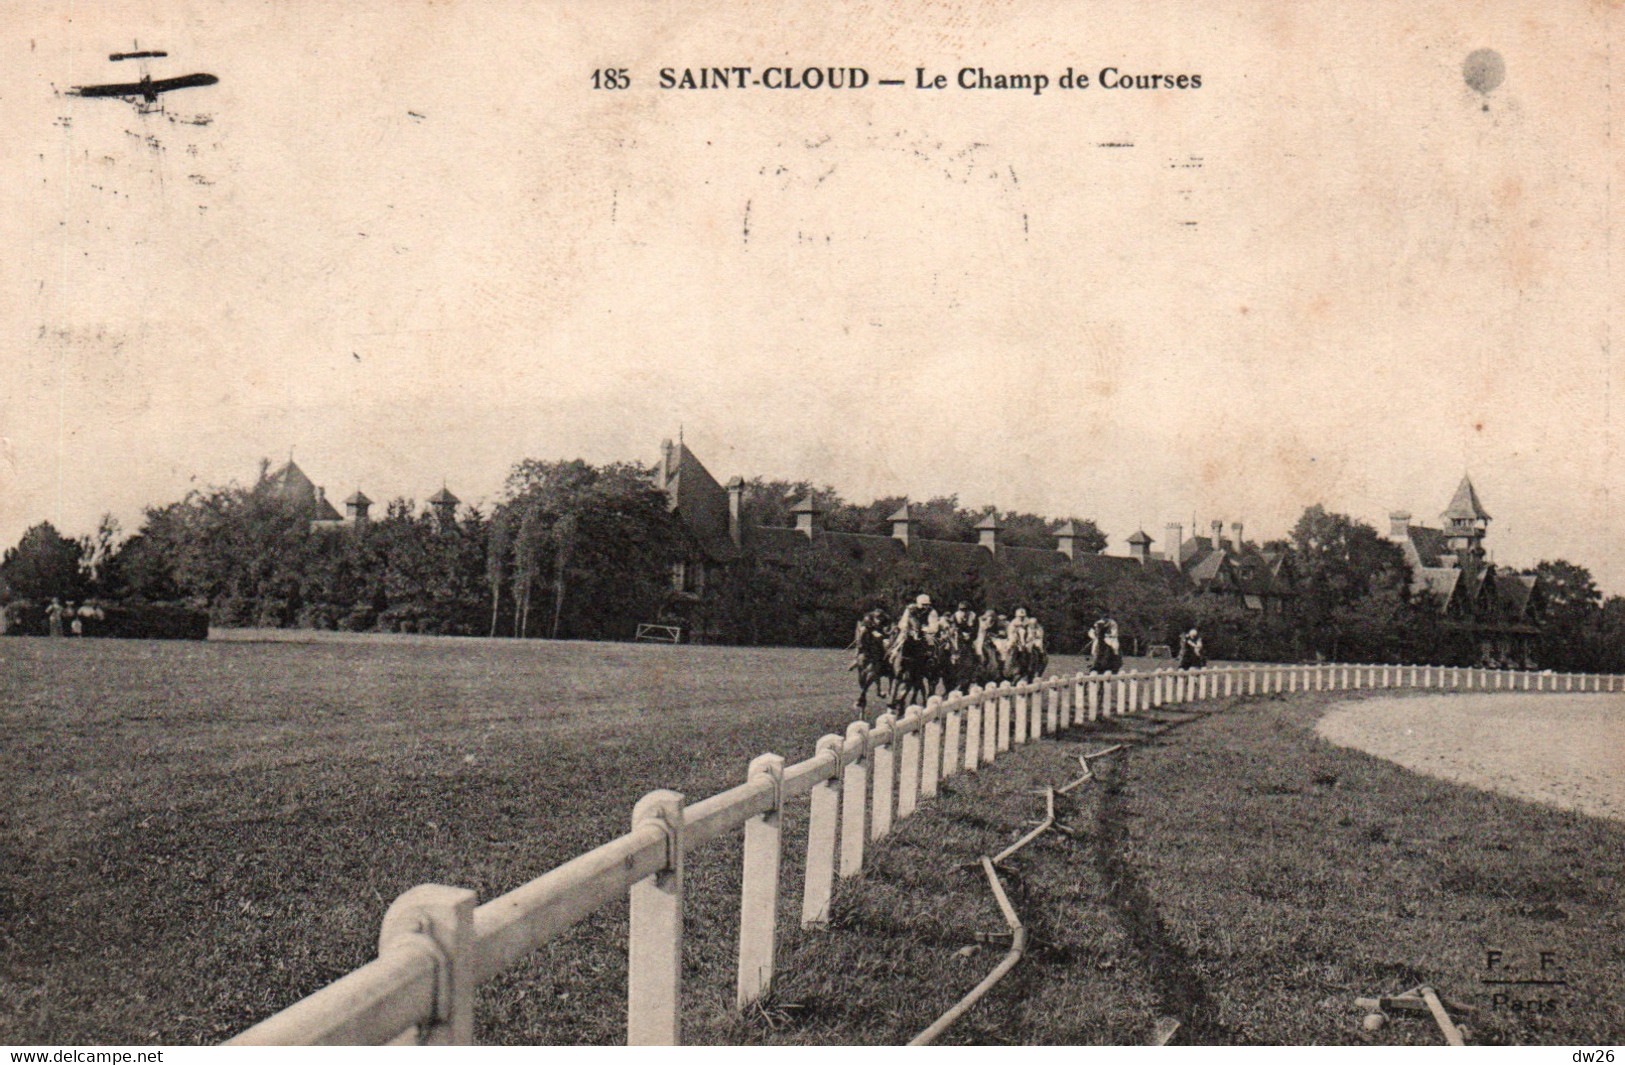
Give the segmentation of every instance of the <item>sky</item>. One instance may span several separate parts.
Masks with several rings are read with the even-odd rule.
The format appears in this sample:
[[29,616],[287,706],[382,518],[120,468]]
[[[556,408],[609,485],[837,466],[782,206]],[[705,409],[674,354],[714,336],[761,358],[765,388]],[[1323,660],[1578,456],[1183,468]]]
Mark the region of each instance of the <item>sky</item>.
[[[1604,3],[865,3],[229,2],[23,3],[0,34],[11,73],[0,96],[0,176],[9,192],[0,238],[0,545],[41,519],[79,535],[109,511],[133,532],[143,510],[202,486],[251,482],[262,458],[296,461],[329,495],[424,499],[444,483],[467,503],[496,500],[509,467],[522,458],[651,461],[678,431],[717,477],[764,475],[834,485],[847,499],[957,494],[963,504],[1096,519],[1120,554],[1134,529],[1243,521],[1250,539],[1277,537],[1313,502],[1385,528],[1392,509],[1433,524],[1468,471],[1489,513],[1494,560],[1516,567],[1559,556],[1589,566],[1607,591],[1625,592],[1620,479],[1614,186],[1624,188],[1609,86],[1621,11]],[[660,68],[862,66],[872,83],[848,90],[661,90]],[[162,112],[64,91],[140,75],[111,52],[166,49],[153,78],[208,71],[219,84],[165,94]],[[1112,90],[1097,84],[1100,69],[1202,76],[1199,90]],[[1052,78],[1042,93],[957,88],[963,67]],[[1487,92],[1464,77],[1467,55],[1495,50],[1506,76]],[[602,68],[629,70],[630,89],[593,89]],[[1052,87],[1068,68],[1091,75],[1087,90]],[[915,88],[917,67],[949,77],[944,90]]]

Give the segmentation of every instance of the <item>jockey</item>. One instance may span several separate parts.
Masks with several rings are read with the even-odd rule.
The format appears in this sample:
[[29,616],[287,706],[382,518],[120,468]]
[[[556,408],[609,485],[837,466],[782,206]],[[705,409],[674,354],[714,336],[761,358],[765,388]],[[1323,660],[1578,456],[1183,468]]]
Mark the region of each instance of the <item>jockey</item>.
[[936,630],[940,623],[940,617],[933,608],[929,595],[922,593],[908,606],[903,610],[898,622],[898,633],[901,638],[919,637]]
[[977,627],[977,617],[966,602],[960,602],[950,619],[966,639],[973,637]]
[[933,608],[929,595],[922,593],[904,609],[898,621],[895,635],[890,646],[888,656],[894,670],[901,671],[904,647],[910,639],[923,639],[937,630],[942,619]]
[[883,647],[887,634],[887,626],[884,612],[876,607],[864,614],[857,624],[853,642],[854,656],[854,668],[858,668],[863,661],[865,644],[867,639],[879,640]]
[[1033,628],[1036,624],[1036,619],[1029,616],[1025,608],[1017,608],[1009,626],[1012,643],[1018,647],[1026,647],[1031,644],[1033,635]]

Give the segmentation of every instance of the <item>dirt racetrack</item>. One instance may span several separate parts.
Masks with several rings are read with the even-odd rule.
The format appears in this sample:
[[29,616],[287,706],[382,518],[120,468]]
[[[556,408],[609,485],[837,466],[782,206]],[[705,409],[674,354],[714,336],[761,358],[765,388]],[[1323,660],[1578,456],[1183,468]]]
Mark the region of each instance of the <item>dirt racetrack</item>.
[[1317,733],[1331,742],[1369,752],[1417,772],[1590,815],[1625,821],[1625,696],[1618,694],[1514,694],[1473,696],[1453,694],[1417,697],[1366,699],[1336,705],[1318,722]]

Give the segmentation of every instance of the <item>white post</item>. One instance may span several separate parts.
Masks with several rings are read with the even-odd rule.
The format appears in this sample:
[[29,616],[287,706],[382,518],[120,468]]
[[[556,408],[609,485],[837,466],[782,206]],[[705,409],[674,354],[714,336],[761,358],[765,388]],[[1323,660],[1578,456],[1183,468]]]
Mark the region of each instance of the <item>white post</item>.
[[983,717],[983,727],[981,757],[982,764],[992,764],[996,759],[998,748],[999,720],[1004,711],[1004,700],[998,687],[990,687],[986,695],[987,703]]
[[661,825],[667,841],[666,868],[630,887],[630,921],[628,978],[628,1045],[679,1045],[681,1004],[684,797],[675,791],[661,790],[647,794],[634,807],[632,821],[634,831],[651,823]]
[[1098,720],[1099,714],[1100,692],[1100,683],[1098,677],[1092,675],[1087,682],[1087,716],[1090,723]]
[[1031,699],[1029,694],[1018,690],[1013,695],[1013,726],[1014,730],[1013,743],[1018,746],[1027,743],[1029,716],[1028,709],[1030,705]]
[[1002,754],[1011,748],[1011,712],[1013,708],[1010,703],[1016,701],[1011,694],[1011,683],[1007,681],[999,681],[999,716],[998,745],[995,749]]
[[900,790],[898,800],[897,816],[899,820],[911,816],[917,804],[921,777],[921,737],[920,725],[921,709],[915,705],[907,709],[900,727],[908,730],[902,735],[901,746]]
[[984,706],[985,699],[981,688],[973,685],[965,720],[965,737],[963,757],[963,769],[974,773],[979,766],[982,741]]
[[781,842],[781,812],[784,759],[776,753],[758,755],[749,765],[747,781],[771,780],[774,791],[773,809],[748,819],[744,827],[740,925],[735,1008],[742,1010],[766,994],[771,987],[774,970]]
[[863,862],[867,804],[869,749],[869,725],[862,721],[856,721],[849,724],[846,735],[847,744],[855,747],[852,760],[845,765],[843,772],[842,817],[840,863],[840,875],[843,879],[861,872]]
[[1056,734],[1060,727],[1060,714],[1063,692],[1060,686],[1047,689],[1046,694],[1046,732],[1050,735]]
[[1255,665],[1249,667],[1248,672],[1248,695],[1258,695],[1258,683],[1260,667]]
[[872,748],[872,784],[870,832],[871,841],[881,840],[889,833],[892,823],[895,796],[897,791],[896,768],[897,754],[896,715],[887,712],[877,719],[875,730],[877,734],[884,730],[886,734],[884,741],[874,741]]
[[941,709],[941,697],[934,695],[928,700],[926,721],[923,739],[923,762],[920,781],[920,794],[922,798],[934,797],[938,791],[938,782],[942,774],[943,761],[942,754],[943,713]]
[[473,890],[429,884],[410,888],[389,906],[380,927],[378,955],[381,959],[421,938],[427,940],[437,961],[434,1021],[419,1030],[417,1043],[434,1046],[469,1045],[473,1043],[474,960],[473,915],[477,898]]
[[827,924],[834,883],[839,815],[839,786],[844,772],[843,737],[830,733],[820,738],[817,745],[817,756],[833,758],[834,771],[831,777],[815,784],[809,796],[808,848],[805,870],[804,892],[801,923],[804,929],[817,928]]
[[[960,742],[962,732],[963,714],[960,708],[967,704],[960,702],[948,710],[944,724],[942,747],[941,779],[946,779],[959,771],[964,765],[962,758]],[[977,691],[973,686],[971,693]]]

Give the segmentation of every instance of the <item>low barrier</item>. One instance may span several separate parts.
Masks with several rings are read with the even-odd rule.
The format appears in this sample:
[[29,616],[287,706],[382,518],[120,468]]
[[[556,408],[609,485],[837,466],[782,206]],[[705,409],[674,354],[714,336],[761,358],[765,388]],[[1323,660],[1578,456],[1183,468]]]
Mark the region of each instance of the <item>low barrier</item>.
[[805,929],[826,924],[835,881],[861,872],[866,843],[879,841],[954,774],[980,772],[1013,748],[1088,721],[1216,698],[1309,691],[1397,688],[1454,690],[1621,691],[1625,677],[1452,667],[1322,664],[1318,665],[1243,665],[1102,675],[1079,674],[979,689],[881,716],[873,728],[861,720],[818,741],[815,756],[790,766],[776,753],[752,759],[745,783],[691,805],[676,791],[652,791],[633,807],[630,832],[480,906],[471,890],[437,885],[414,886],[394,901],[382,921],[378,958],[230,1040],[235,1045],[352,1044],[463,1044],[472,1042],[474,990],[610,903],[629,897],[628,1043],[671,1046],[681,1040],[684,863],[686,855],[713,839],[744,832],[736,1003],[741,1010],[770,991],[775,971],[783,819],[790,801],[807,798],[807,845],[800,920]]

